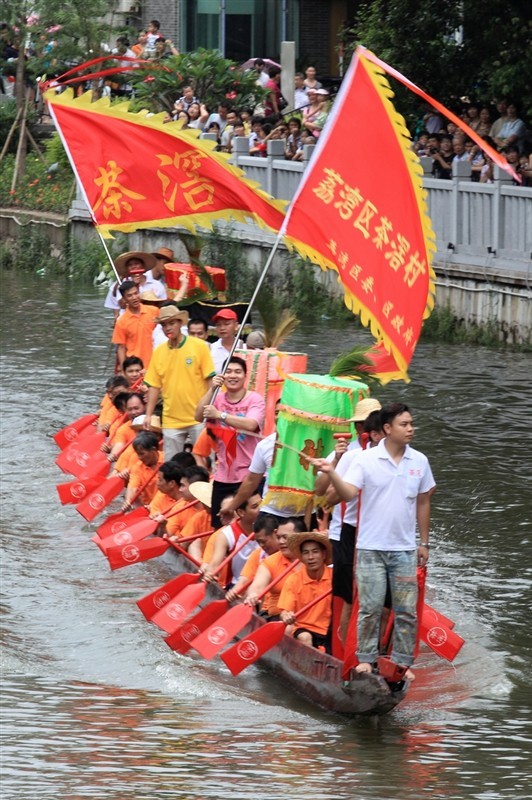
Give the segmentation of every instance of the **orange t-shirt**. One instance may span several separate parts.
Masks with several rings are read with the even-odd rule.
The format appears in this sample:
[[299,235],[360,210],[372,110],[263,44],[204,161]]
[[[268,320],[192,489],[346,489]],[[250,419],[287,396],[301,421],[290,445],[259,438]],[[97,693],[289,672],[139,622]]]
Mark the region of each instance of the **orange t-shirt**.
[[132,488],[136,491],[144,487],[138,499],[142,505],[149,505],[153,499],[157,490],[157,476],[158,468],[164,461],[164,456],[162,452],[158,452],[157,467],[148,467],[140,461],[131,468],[128,489]]
[[126,357],[134,355],[140,358],[147,370],[151,358],[153,347],[152,334],[156,324],[154,320],[159,314],[159,308],[150,306],[142,306],[138,314],[133,313],[128,309],[119,317],[115,325],[112,338],[112,343],[126,346]]
[[159,514],[166,515],[176,508],[181,499],[177,500],[173,499],[167,494],[157,490],[152,501],[150,502],[149,507],[150,514],[153,515]]
[[[211,516],[209,512],[202,508],[199,511],[192,508],[195,512],[182,528],[180,535],[183,538],[188,538],[192,536],[196,536],[207,531],[212,530],[211,520]],[[206,536],[201,538],[202,554],[204,554],[209,537]]]
[[130,474],[133,468],[141,463],[133,447],[127,447],[119,456],[114,465],[114,469],[119,472],[126,470],[129,470]]
[[182,536],[181,530],[189,520],[197,513],[197,509],[193,506],[181,511],[190,501],[182,499],[173,507],[172,512],[174,515],[169,518],[166,524],[166,531],[168,535],[180,537]]
[[[309,577],[305,567],[289,575],[284,583],[278,603],[280,610],[296,612],[332,587],[332,569],[325,567],[322,578],[318,580],[314,580]],[[331,597],[328,596],[318,603],[297,619],[296,628],[305,628],[312,632],[323,635],[327,633],[331,618]]]
[[[279,576],[294,561],[287,558],[282,552],[278,551],[263,560],[261,565],[267,568],[271,576],[269,583]],[[291,573],[287,573],[289,574],[274,585],[264,598],[263,603],[263,609],[268,611],[269,616],[279,615],[278,603],[281,592],[284,585]],[[297,566],[293,569],[298,570],[300,566]]]
[[193,447],[192,451],[193,455],[198,455],[204,458],[209,458],[216,449],[216,444],[208,434],[206,428],[204,428],[199,435]]
[[109,404],[106,408],[102,408],[100,415],[98,419],[98,424],[103,427],[106,426],[110,426],[123,416],[122,415],[121,412],[119,412],[109,399]]
[[122,423],[114,432],[110,431],[110,444],[113,446],[120,444],[124,447],[134,440],[137,432],[132,428],[130,419],[126,421]]

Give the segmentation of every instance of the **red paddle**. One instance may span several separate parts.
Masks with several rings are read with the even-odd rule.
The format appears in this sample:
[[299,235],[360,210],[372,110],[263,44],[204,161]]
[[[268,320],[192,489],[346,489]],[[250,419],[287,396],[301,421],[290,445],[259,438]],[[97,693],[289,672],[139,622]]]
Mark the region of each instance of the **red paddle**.
[[464,644],[465,640],[444,624],[439,622],[426,624],[426,617],[424,613],[419,625],[420,637],[437,655],[449,661],[453,661]]
[[102,539],[103,539],[126,528],[132,522],[150,516],[148,511],[143,505],[127,513],[119,512],[109,516],[99,527],[95,533]]
[[170,541],[156,537],[131,544],[110,548],[106,554],[109,560],[111,570],[115,570],[136,563],[146,561],[163,554],[170,546]]
[[[240,604],[230,609],[212,626],[204,631],[195,639],[191,642],[191,646],[207,659],[211,659],[236,635],[248,624],[253,614],[252,606]],[[259,601],[270,589],[281,580],[301,562],[295,560],[279,575],[256,597]]]
[[429,605],[425,603],[423,607],[422,616],[422,623],[428,628],[435,624],[442,624],[452,630],[455,626],[455,622],[445,616],[433,608]]
[[[111,531],[107,536],[102,537],[98,533],[93,539],[105,540],[99,543],[104,553],[109,546],[111,546],[128,543],[128,541],[138,541],[156,532],[160,523],[152,518],[141,516],[132,519],[129,524],[117,531]],[[196,504],[196,499],[181,508],[165,516],[165,520],[177,514],[178,514]],[[131,538],[127,539],[128,534]]]
[[[187,586],[151,618],[152,622],[160,627],[168,633],[174,632],[205,597],[206,589],[203,573],[198,573],[195,581]],[[215,570],[213,575],[218,575],[233,558],[250,541],[255,537],[252,531],[238,546],[233,549]]]
[[115,476],[104,480],[98,487],[76,506],[76,510],[89,522],[93,520],[109,503],[122,492],[125,487],[125,480],[119,476]]
[[[171,542],[167,539],[159,537],[154,537],[119,546],[109,547],[105,553],[109,561],[112,570],[135,563],[139,561],[145,561],[162,554],[171,546]],[[181,540],[183,543],[191,541],[202,536],[210,535],[213,531],[207,531]],[[137,550],[140,555],[133,557]]]
[[[187,653],[190,648],[192,641],[203,631],[209,627],[231,607],[230,601],[221,598],[220,600],[210,603],[199,611],[171,634],[164,639],[170,648],[176,652],[183,654]],[[250,578],[241,588],[241,592],[248,588],[252,581]]]
[[55,434],[53,435],[53,439],[61,450],[62,450],[79,437],[79,434],[98,419],[98,414],[88,414],[81,417],[77,420],[66,426]]
[[[107,479],[93,492],[80,503],[76,506],[76,510],[88,521],[92,521],[125,487],[125,481],[123,477],[116,476]],[[156,475],[159,467],[157,465],[146,482],[138,489],[131,501],[131,503],[135,502]]]
[[96,489],[103,481],[108,470],[109,464],[100,466],[100,472],[91,477],[84,476],[69,482],[56,485],[60,500],[63,505],[68,504],[76,504],[82,501],[85,497]]
[[[267,623],[228,649],[221,657],[235,677],[247,667],[254,663],[269,650],[281,641],[285,633],[287,625],[281,620]],[[298,618],[333,592],[329,589],[296,612],[294,616]]]
[[59,454],[55,460],[56,465],[64,472],[79,477],[87,468],[96,454],[100,454],[106,460],[106,454],[100,451],[100,447],[106,441],[106,434],[103,432],[96,432],[90,436],[85,437],[79,441],[74,441]]

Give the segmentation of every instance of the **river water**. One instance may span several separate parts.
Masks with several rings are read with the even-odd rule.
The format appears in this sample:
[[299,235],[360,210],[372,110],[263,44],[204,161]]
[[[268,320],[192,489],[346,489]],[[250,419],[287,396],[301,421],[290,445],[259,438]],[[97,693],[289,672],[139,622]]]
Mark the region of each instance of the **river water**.
[[[418,426],[415,445],[429,456],[437,484],[427,597],[435,607],[454,619],[466,643],[453,666],[424,650],[408,700],[385,718],[349,720],[317,710],[255,667],[233,679],[220,662],[175,656],[137,611],[133,601],[169,577],[161,559],[113,573],[89,538],[91,529],[70,506],[60,507],[54,485],[64,479],[53,463],[57,450],[50,435],[97,404],[110,369],[109,324],[101,292],[45,278],[8,273],[3,276],[2,323],[2,588],[3,592],[2,701],[2,798],[141,800],[185,799],[278,800],[362,800],[440,798],[447,800],[523,800],[530,797],[531,737],[531,531],[530,428],[532,355],[499,353],[476,347],[422,344],[415,355],[410,384],[392,383],[381,392],[381,400],[405,399],[413,408]],[[346,325],[337,330],[321,320],[294,335],[290,346],[310,353],[309,371],[324,372],[337,351],[370,339]]]

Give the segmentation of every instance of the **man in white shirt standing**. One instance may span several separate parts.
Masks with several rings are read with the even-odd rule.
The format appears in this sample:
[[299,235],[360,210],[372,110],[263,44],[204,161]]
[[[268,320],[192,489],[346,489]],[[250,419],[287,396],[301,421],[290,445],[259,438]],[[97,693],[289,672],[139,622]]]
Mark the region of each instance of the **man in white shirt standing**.
[[[216,334],[220,338],[211,345],[211,353],[217,375],[221,373],[225,362],[229,356],[239,327],[239,323],[237,315],[232,309],[227,308],[223,308],[214,315],[211,320],[215,326]],[[245,346],[239,341],[237,346],[240,350]]]
[[[410,668],[413,663],[417,630],[417,580],[416,567],[426,565],[429,556],[430,498],[435,486],[434,480],[427,457],[409,446],[415,432],[409,407],[398,402],[381,409],[381,421],[385,438],[374,448],[364,451],[342,479],[326,459],[317,459],[312,462],[322,471],[328,473],[339,497],[349,503],[360,492],[360,514],[356,551],[356,581],[359,604],[357,635],[357,673],[372,672],[379,653],[379,628],[388,582],[390,586],[395,619],[391,659],[406,669],[405,680],[414,680],[414,675]],[[416,520],[418,525],[420,541],[416,549]]]

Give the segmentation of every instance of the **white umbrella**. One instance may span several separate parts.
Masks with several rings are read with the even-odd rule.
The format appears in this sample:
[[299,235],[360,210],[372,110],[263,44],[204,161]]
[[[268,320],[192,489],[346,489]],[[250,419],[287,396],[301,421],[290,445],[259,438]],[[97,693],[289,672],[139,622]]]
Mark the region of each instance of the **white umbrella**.
[[[243,70],[250,69],[254,67],[254,62],[258,57],[249,59],[240,66]],[[274,61],[268,58],[263,58],[264,63],[267,68],[274,66],[275,67],[281,68],[281,65]]]

